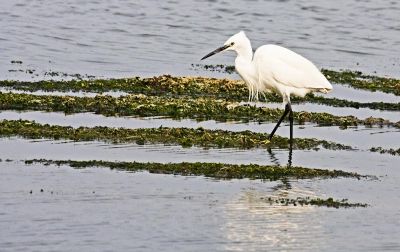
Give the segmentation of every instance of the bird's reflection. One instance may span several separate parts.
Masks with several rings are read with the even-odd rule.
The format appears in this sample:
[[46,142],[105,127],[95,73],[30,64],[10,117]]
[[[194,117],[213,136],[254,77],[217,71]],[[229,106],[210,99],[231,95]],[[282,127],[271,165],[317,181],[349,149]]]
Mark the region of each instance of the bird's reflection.
[[[288,190],[292,189],[292,187],[288,179],[287,178],[283,178],[280,180],[282,183],[277,185],[273,188],[275,192],[283,189]],[[279,160],[274,153],[271,148],[268,148],[267,151],[268,154],[272,163],[278,166],[281,166]],[[293,147],[293,145],[291,141],[289,147],[288,158],[287,167],[290,168],[292,167]]]
[[[312,237],[317,237],[323,227],[318,219],[313,217],[316,208],[308,206],[301,206],[274,204],[266,199],[292,198],[314,196],[314,192],[302,187],[297,183],[291,181],[287,178],[283,178],[279,181],[262,184],[252,184],[251,188],[244,188],[239,197],[229,202],[225,205],[226,217],[226,222],[223,228],[227,239],[231,242],[226,245],[227,250],[248,250],[265,251],[267,248],[305,246],[303,236]],[[282,159],[283,150],[274,150],[267,148],[267,157],[272,164],[280,166],[286,166],[286,157]],[[293,149],[293,145],[289,143],[287,167],[292,167]],[[321,240],[316,239],[312,245],[318,248]]]
[[[267,152],[270,158],[270,161],[274,164],[280,166],[282,166],[280,162],[279,163],[279,158],[277,158],[275,154],[270,147],[269,149],[268,147]],[[293,149],[293,145],[291,141],[289,147],[287,167],[292,167]]]
[[[274,186],[272,188],[273,191],[286,192],[292,189],[292,187],[290,181],[286,178],[282,178],[280,181],[281,183]],[[281,197],[287,197],[287,195],[283,194],[282,194],[278,196],[280,196]]]
[[292,166],[292,159],[293,149],[293,145],[292,141],[290,141],[289,150],[288,158],[288,162],[287,166],[290,167]]
[[279,166],[280,166],[280,164],[279,160],[275,155],[275,153],[271,150],[273,149],[269,148],[267,150],[268,154],[270,157],[271,162],[276,165]]
[[[307,206],[301,207],[277,205],[266,202],[265,198],[272,197],[274,198],[287,197],[295,198],[296,196],[311,193],[306,190],[296,187],[291,190],[285,190],[285,188],[271,192],[267,192],[271,189],[263,187],[249,190],[244,190],[239,197],[225,204],[224,211],[225,222],[222,228],[226,237],[229,242],[225,245],[225,250],[243,251],[266,251],[273,248],[298,247],[310,246],[303,237],[317,237],[321,232],[322,226],[318,218],[312,218],[315,214],[315,208]],[[320,244],[321,240],[315,238],[312,245],[318,247]]]

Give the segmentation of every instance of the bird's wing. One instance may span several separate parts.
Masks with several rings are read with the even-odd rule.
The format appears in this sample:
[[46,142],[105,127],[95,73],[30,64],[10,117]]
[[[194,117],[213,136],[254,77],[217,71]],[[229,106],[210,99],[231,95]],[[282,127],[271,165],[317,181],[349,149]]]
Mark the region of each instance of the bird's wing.
[[332,89],[332,86],[322,73],[318,70],[314,64],[300,55],[288,49],[278,46],[265,46],[267,47],[260,51],[257,57],[259,72],[268,72],[277,83],[287,86],[299,88],[318,89]]

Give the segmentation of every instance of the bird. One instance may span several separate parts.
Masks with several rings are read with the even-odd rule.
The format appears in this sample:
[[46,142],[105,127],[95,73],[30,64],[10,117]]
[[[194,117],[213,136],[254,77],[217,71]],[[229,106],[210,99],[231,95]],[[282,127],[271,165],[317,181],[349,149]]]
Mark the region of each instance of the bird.
[[331,84],[315,65],[311,61],[291,50],[278,45],[270,44],[260,46],[254,53],[251,44],[244,31],[240,31],[232,36],[220,47],[201,58],[203,60],[215,54],[225,51],[232,51],[236,52],[235,65],[235,70],[245,82],[249,91],[249,100],[254,99],[258,100],[259,93],[274,92],[282,97],[285,110],[269,136],[269,140],[272,140],[273,136],[283,120],[289,113],[290,129],[290,142],[292,145],[293,139],[293,113],[290,99],[291,95],[302,97],[309,93],[318,92],[327,93],[333,89]]

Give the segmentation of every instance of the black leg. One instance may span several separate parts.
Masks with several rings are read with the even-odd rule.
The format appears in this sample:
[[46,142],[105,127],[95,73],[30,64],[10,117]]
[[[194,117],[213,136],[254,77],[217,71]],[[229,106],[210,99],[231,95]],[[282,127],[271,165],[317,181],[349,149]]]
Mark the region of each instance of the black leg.
[[290,133],[289,150],[288,167],[290,168],[292,164],[292,158],[293,142],[293,112],[290,107],[289,117],[290,125]]
[[271,140],[275,133],[277,129],[280,125],[281,123],[288,113],[292,111],[290,103],[287,103],[285,107],[285,110],[283,114],[276,125],[273,130],[269,136],[269,140]]
[[290,107],[289,117],[290,125],[290,143],[292,146],[293,140],[293,112]]
[[267,148],[267,151],[270,157],[271,163],[272,161],[275,165],[280,166],[279,159],[277,158],[276,157],[274,152],[272,152],[271,148]]
[[289,150],[288,162],[287,166],[289,169],[292,165],[292,156],[293,154],[292,143],[290,143]]

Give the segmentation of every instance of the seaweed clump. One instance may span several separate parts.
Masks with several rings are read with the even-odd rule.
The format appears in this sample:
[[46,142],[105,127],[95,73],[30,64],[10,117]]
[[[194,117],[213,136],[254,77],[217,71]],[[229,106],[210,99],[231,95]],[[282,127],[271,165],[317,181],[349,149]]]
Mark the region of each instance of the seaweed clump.
[[325,69],[321,69],[322,73],[327,77],[327,79],[333,82],[346,84],[354,88],[363,89],[373,91],[381,91],[386,93],[390,93],[394,94],[398,96],[400,95],[400,80],[396,79],[376,76],[366,75],[359,71],[336,71]]
[[372,152],[376,152],[381,154],[385,154],[385,153],[393,155],[400,155],[400,148],[396,149],[391,148],[389,149],[385,149],[381,147],[373,147],[369,150]]
[[[0,93],[0,109],[29,110],[35,110],[56,111],[69,113],[92,112],[109,116],[167,116],[173,118],[188,118],[200,120],[215,120],[219,121],[234,120],[247,122],[250,121],[255,121],[262,122],[279,120],[283,110],[263,107],[248,106],[235,102],[210,98],[186,99],[157,97],[159,96],[132,95],[117,97],[97,95],[96,97],[46,96],[28,94]],[[294,112],[294,120],[301,124],[308,122],[318,123],[321,126],[331,126],[335,125],[344,128],[350,126],[365,125],[370,126],[372,125],[400,127],[400,122],[395,123],[379,118],[359,119],[353,116],[337,116],[327,113],[305,112]]]
[[361,203],[349,203],[347,199],[337,200],[332,199],[334,198],[321,199],[323,198],[312,198],[308,197],[302,198],[303,197],[298,197],[294,199],[290,198],[277,198],[269,197],[264,199],[267,203],[279,205],[283,206],[287,206],[291,205],[296,206],[320,206],[318,207],[324,206],[330,208],[348,208],[363,207],[367,207],[368,205],[369,204]]
[[[6,137],[13,136],[19,136],[34,139],[40,139],[45,138],[58,140],[65,139],[76,141],[92,141],[97,140],[114,143],[135,143],[140,145],[151,144],[179,145],[183,147],[189,147],[196,146],[206,148],[240,148],[244,149],[257,148],[288,148],[290,139],[278,136],[274,137],[272,141],[268,141],[268,134],[256,133],[249,131],[235,132],[220,130],[208,130],[201,128],[194,129],[188,128],[168,128],[164,127],[131,129],[102,127],[98,126],[93,128],[85,127],[76,128],[56,125],[40,124],[33,121],[19,120],[2,120],[0,123],[0,136]],[[343,150],[351,150],[352,148],[348,146],[323,140],[308,138],[294,138],[293,149],[317,149],[321,146],[326,149]]]
[[339,170],[316,169],[301,167],[286,167],[274,165],[263,166],[254,164],[240,165],[217,163],[199,163],[201,162],[191,163],[186,162],[178,163],[155,163],[125,162],[114,162],[94,160],[88,161],[56,160],[34,159],[32,160],[26,160],[24,164],[30,164],[39,163],[45,165],[58,165],[56,166],[67,165],[74,168],[100,167],[128,171],[147,171],[151,173],[164,174],[170,174],[188,176],[203,176],[221,179],[242,179],[244,178],[270,180],[272,181],[287,178],[303,179],[320,177],[321,178],[350,177],[358,179],[365,176],[360,175],[356,173],[352,173]]
[[[116,91],[125,92],[129,94],[138,94],[167,97],[182,98],[186,97],[197,98],[202,98],[207,97],[217,99],[224,99],[228,101],[242,101],[248,99],[248,90],[243,81],[200,77],[176,77],[168,75],[162,75],[149,78],[144,78],[136,77],[120,79],[75,79],[67,81],[44,80],[35,82],[19,81],[12,81],[6,80],[0,81],[0,85],[7,88],[28,91],[35,91],[39,90],[46,91],[56,91],[91,92],[100,93],[112,91]],[[293,103],[304,102],[308,102],[338,107],[366,108],[396,111],[400,111],[400,103],[372,102],[358,102],[335,98],[330,98],[308,94],[305,98],[295,97],[291,99]],[[281,102],[282,98],[273,93],[265,93],[259,99],[269,102]]]

